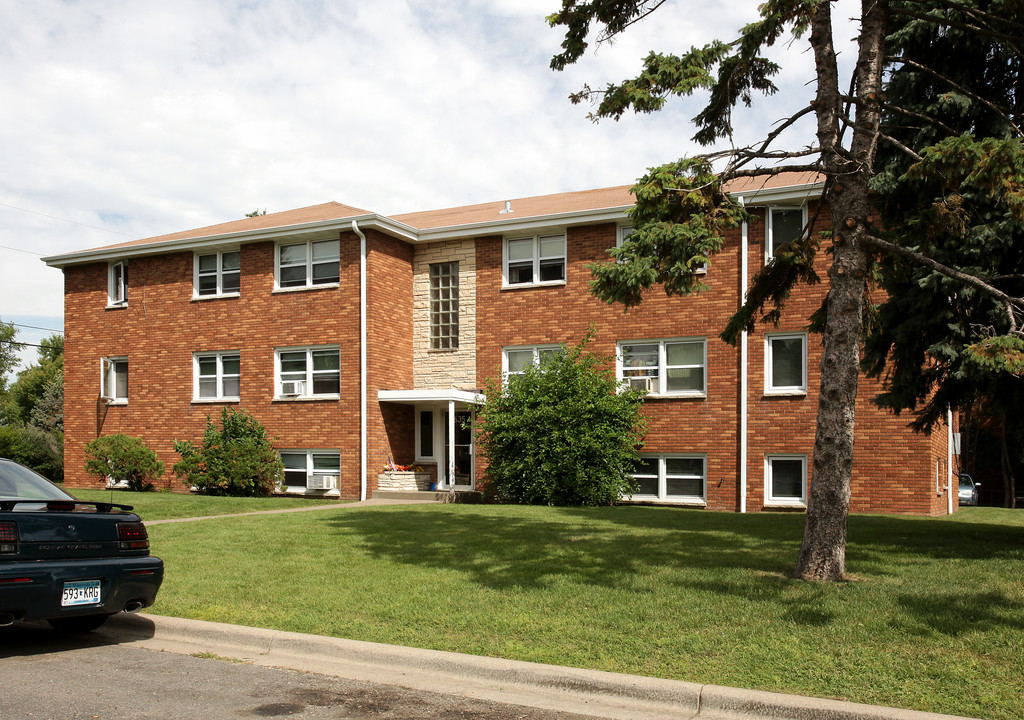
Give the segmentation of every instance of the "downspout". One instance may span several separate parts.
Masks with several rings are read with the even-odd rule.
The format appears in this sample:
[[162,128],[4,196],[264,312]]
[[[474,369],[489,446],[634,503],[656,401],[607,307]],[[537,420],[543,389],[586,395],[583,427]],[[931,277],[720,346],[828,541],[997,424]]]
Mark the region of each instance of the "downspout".
[[954,510],[953,505],[953,416],[951,408],[947,407],[947,514],[953,514]]
[[360,294],[359,307],[360,337],[359,341],[360,355],[360,501],[365,501],[367,497],[367,455],[368,451],[367,432],[367,303],[367,285],[366,281],[367,263],[367,248],[366,237],[363,232],[359,229],[357,221],[352,220],[352,231],[360,237]]
[[[747,513],[747,461],[748,445],[747,441],[748,413],[747,403],[748,387],[748,334],[746,328],[740,334],[740,381],[739,434],[740,440],[739,457],[740,513]],[[748,222],[744,219],[741,226],[741,244],[740,248],[741,262],[741,307],[746,301],[748,289]],[[744,207],[744,197],[738,196],[739,206]]]

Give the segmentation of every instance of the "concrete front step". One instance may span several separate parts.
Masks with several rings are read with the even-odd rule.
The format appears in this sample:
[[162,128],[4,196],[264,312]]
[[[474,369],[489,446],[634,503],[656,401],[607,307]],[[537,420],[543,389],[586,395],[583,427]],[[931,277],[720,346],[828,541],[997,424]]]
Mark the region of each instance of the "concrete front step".
[[437,502],[448,502],[473,504],[482,502],[482,493],[477,491],[409,491],[375,490],[371,496],[375,499],[414,500]]

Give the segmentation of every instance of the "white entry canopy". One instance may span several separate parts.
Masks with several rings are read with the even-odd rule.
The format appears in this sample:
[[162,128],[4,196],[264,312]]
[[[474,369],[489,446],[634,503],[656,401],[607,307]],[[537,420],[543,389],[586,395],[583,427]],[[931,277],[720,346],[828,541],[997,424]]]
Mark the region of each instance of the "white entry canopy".
[[485,403],[486,397],[481,393],[451,388],[449,389],[412,390],[378,390],[378,402],[391,402],[403,404],[422,404],[442,402],[448,402],[477,405]]

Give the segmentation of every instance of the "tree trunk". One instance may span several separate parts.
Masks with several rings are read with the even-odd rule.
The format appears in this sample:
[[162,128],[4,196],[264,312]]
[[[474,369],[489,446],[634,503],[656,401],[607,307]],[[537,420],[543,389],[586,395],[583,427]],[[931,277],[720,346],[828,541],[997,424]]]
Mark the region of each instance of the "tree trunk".
[[815,53],[817,84],[815,107],[823,165],[828,181],[824,197],[829,204],[833,235],[833,262],[829,272],[830,284],[821,365],[821,381],[811,480],[804,537],[795,573],[798,578],[837,581],[845,577],[845,555],[853,457],[855,414],[868,254],[862,239],[868,230],[869,216],[868,188],[877,140],[887,5],[884,1],[865,0],[862,6],[862,22],[856,74],[858,104],[850,151],[843,151],[839,121],[840,99],[829,2],[816,7],[811,26],[811,43]]
[[1002,418],[1000,435],[1001,443],[1001,466],[1004,489],[1004,507],[1009,508],[1016,508],[1016,502],[1015,479],[1013,472],[1012,464],[1007,439],[1007,435],[1006,416],[1005,411]]

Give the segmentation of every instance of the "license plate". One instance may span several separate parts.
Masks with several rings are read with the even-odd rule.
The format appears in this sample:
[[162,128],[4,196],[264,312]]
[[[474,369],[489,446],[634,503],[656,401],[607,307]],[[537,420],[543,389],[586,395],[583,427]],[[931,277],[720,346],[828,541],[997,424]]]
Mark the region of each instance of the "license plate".
[[100,603],[100,586],[101,584],[99,580],[90,580],[86,581],[66,582],[63,589],[61,603],[62,606],[92,605]]

